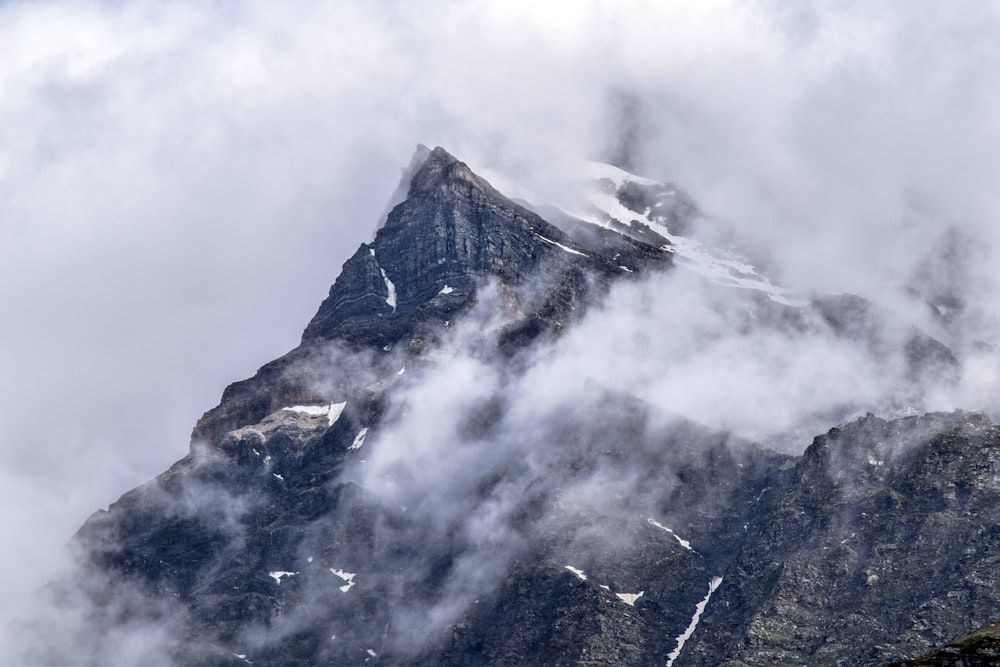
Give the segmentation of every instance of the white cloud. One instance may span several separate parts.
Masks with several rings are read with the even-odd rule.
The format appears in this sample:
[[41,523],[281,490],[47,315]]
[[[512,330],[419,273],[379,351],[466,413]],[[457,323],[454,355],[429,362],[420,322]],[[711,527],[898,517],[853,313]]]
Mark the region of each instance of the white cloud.
[[[471,164],[531,182],[564,157],[591,156],[612,143],[619,128],[608,125],[609,99],[623,91],[635,96],[644,170],[687,186],[720,226],[745,238],[794,287],[857,291],[903,308],[898,289],[936,248],[944,227],[956,227],[979,252],[962,258],[979,336],[997,324],[997,216],[1000,20],[989,3],[789,3],[720,1],[691,3],[583,2],[567,5],[512,2],[374,3],[324,1],[220,3],[91,2],[11,2],[0,5],[0,357],[4,435],[0,471],[6,521],[18,543],[0,556],[9,613],[47,574],[55,550],[90,513],[183,455],[194,420],[217,401],[223,386],[292,347],[349,252],[370,235],[414,143],[440,144]],[[968,388],[970,400],[996,400],[995,374],[979,365]],[[780,389],[746,396],[747,416],[785,400]],[[715,385],[676,394],[691,413],[705,408]],[[687,369],[709,379],[716,357],[686,359]],[[737,376],[755,377],[759,356],[736,365]],[[766,356],[774,351],[767,339],[739,342]],[[839,391],[869,391],[838,375]],[[679,390],[664,379],[656,386],[666,397]],[[615,332],[620,341],[643,335],[630,329]]]

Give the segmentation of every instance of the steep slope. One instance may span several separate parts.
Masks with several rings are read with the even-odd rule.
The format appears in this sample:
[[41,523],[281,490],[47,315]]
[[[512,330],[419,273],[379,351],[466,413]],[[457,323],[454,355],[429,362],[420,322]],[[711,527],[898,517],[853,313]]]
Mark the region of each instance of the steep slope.
[[[421,497],[397,505],[363,485],[365,453],[400,414],[393,412],[410,379],[435,367],[428,354],[444,346],[452,321],[485,309],[488,325],[477,343],[507,359],[535,339],[556,334],[583,310],[586,296],[649,267],[671,265],[662,238],[654,245],[620,234],[591,234],[579,242],[502,196],[444,151],[435,148],[413,173],[406,199],[392,210],[372,244],[363,245],[349,261],[294,351],[226,390],[221,405],[206,415],[196,428],[192,453],[166,473],[91,519],[77,538],[113,598],[128,597],[121,587],[181,603],[168,611],[129,608],[128,614],[149,624],[177,623],[180,641],[162,650],[179,662],[232,662],[247,654],[271,664],[345,664],[379,655],[381,661],[467,664],[469,653],[481,653],[494,663],[522,664],[543,650],[573,661],[572,645],[614,661],[626,655],[635,664],[655,663],[683,632],[717,565],[653,517],[697,516],[705,523],[695,533],[707,541],[746,519],[747,499],[783,459],[744,447],[733,453],[725,437],[662,415],[651,420],[648,406],[594,387],[585,391],[569,415],[554,414],[496,457],[461,469],[469,480],[455,499],[475,512],[496,502],[495,494],[517,488],[520,495],[497,520],[509,542],[499,549],[463,533],[462,518],[419,507]],[[512,430],[503,401],[490,397],[472,408],[454,449],[457,456],[466,440],[493,450]],[[586,509],[571,499],[578,486],[616,477],[662,490],[625,503],[603,502]],[[536,614],[561,616],[561,650],[549,635],[490,636],[497,615],[528,619]],[[721,493],[707,491],[719,479],[744,481]],[[605,609],[606,621],[594,625],[588,620],[594,604]],[[469,567],[497,570],[467,582]],[[431,622],[414,618],[428,609],[445,617]],[[529,451],[544,452],[542,460],[524,463]],[[670,481],[675,474],[692,478],[684,487]],[[619,629],[622,618],[633,627],[625,638]],[[630,476],[642,469],[645,481]]]

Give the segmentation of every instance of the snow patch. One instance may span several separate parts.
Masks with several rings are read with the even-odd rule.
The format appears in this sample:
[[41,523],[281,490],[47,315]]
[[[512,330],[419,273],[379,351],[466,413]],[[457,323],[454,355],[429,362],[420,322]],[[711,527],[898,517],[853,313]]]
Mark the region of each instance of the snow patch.
[[624,271],[631,273],[633,273],[633,270],[625,266],[619,265],[618,268]]
[[568,253],[586,257],[589,256],[584,253],[564,245],[538,234],[534,234],[535,237],[544,242],[558,247],[559,248]]
[[315,417],[327,416],[328,426],[332,426],[340,417],[346,405],[346,401],[339,403],[331,403],[327,405],[319,406],[309,406],[301,405],[282,408],[284,410]]
[[633,606],[638,599],[644,595],[644,591],[639,591],[641,592],[635,594],[629,593],[615,593],[616,596],[628,605]]
[[253,662],[252,661],[248,659],[246,654],[242,654],[234,653],[232,655],[245,662],[249,664],[253,664]]
[[438,294],[448,295],[454,292],[454,288],[446,284],[439,292]]
[[378,656],[377,655],[377,653],[372,649],[367,649],[366,652],[369,656],[374,657]]
[[697,553],[691,546],[689,541],[683,539],[679,536],[671,529],[658,522],[651,517],[647,519],[650,524],[665,531],[675,538],[679,542],[681,546],[690,551]]
[[387,291],[387,295],[385,298],[386,303],[395,311],[397,306],[396,293],[396,289],[394,284],[388,277],[384,268],[379,268]]
[[284,480],[283,476],[277,473],[272,473],[274,477],[281,481],[285,481]]
[[334,568],[330,568],[330,572],[347,583],[346,584],[338,588],[345,593],[349,591],[355,584],[354,579],[357,573],[350,573],[340,569]]
[[577,576],[580,580],[586,581],[587,577],[583,571],[570,565],[566,565],[565,568]]
[[276,583],[280,585],[282,577],[290,577],[294,576],[298,574],[298,572],[282,571],[273,571],[269,572],[269,576],[275,579]]
[[677,637],[677,644],[675,648],[668,656],[666,667],[671,667],[679,656],[683,647],[686,642],[693,634],[696,629],[702,615],[712,595],[722,582],[723,577],[713,577],[710,581],[708,587],[708,592],[704,599],[698,603],[691,621],[684,633]]
[[364,444],[367,434],[369,430],[368,427],[364,427],[356,436],[352,444],[349,448],[349,450],[356,450],[361,448]]

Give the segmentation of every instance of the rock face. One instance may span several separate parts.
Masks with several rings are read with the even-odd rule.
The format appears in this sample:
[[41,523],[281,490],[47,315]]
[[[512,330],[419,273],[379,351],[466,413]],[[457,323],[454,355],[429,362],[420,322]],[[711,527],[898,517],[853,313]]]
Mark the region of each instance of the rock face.
[[[1000,555],[1000,476],[996,471],[1000,429],[979,413],[929,414],[886,421],[871,415],[818,436],[800,458],[703,427],[595,382],[573,389],[569,400],[554,399],[531,371],[615,283],[674,267],[676,237],[694,224],[698,209],[668,186],[637,181],[604,183],[619,216],[590,224],[570,216],[540,215],[506,198],[443,149],[420,150],[403,183],[402,196],[370,244],[363,244],[346,263],[296,349],[229,387],[194,429],[191,453],[162,475],[90,518],[74,539],[81,565],[77,580],[56,582],[50,594],[87,619],[94,663],[115,655],[122,628],[144,631],[144,663],[219,665],[637,665],[880,664],[922,652],[1000,616],[1000,591],[991,576]],[[910,378],[947,378],[957,363],[947,348],[918,330],[896,332],[890,317],[861,298],[845,296],[796,305],[757,294],[746,299],[746,321],[807,337],[822,329],[869,344],[877,355],[900,354]],[[29,661],[52,665],[78,659],[41,638]]]
[[889,422],[870,416],[816,438],[797,465],[785,493],[758,520],[702,621],[704,632],[692,648],[691,664],[831,664],[878,665],[926,649],[1000,615],[1000,593],[991,577],[1000,554],[1000,535],[992,521],[1000,509],[1000,480],[996,477],[1000,430],[979,412],[914,416]]

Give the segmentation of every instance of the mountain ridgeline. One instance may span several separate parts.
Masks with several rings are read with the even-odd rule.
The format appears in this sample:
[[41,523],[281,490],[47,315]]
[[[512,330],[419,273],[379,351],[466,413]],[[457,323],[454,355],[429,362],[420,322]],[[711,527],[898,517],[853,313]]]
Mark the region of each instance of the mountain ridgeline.
[[[230,388],[195,426],[190,454],[161,475],[91,517],[73,540],[79,570],[49,587],[55,621],[73,629],[64,641],[52,641],[43,619],[28,628],[31,664],[378,665],[773,665],[993,664],[989,630],[945,647],[949,641],[1000,618],[1000,585],[992,575],[1000,564],[1000,429],[980,412],[907,413],[887,419],[844,404],[802,454],[698,423],[634,394],[597,381],[567,382],[563,358],[586,366],[588,357],[564,357],[583,322],[599,323],[618,291],[678,271],[700,276],[734,303],[733,329],[761,330],[804,342],[817,335],[857,348],[900,378],[887,403],[899,408],[921,404],[923,386],[953,383],[960,364],[947,345],[859,296],[793,299],[737,261],[707,254],[686,235],[704,221],[693,201],[673,186],[632,177],[609,166],[594,182],[596,204],[573,211],[529,207],[510,200],[441,148],[418,150],[381,228],[348,259],[296,348]],[[635,335],[670,336],[670,330],[651,329]]]

